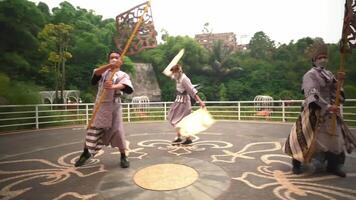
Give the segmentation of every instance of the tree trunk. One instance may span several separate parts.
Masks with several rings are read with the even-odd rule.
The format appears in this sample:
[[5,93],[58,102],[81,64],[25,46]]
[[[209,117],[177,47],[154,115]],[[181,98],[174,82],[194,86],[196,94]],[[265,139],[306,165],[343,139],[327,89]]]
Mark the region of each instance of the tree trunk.
[[60,62],[62,70],[61,77],[61,101],[62,103],[66,103],[66,100],[64,98],[64,84],[65,70],[64,59],[63,50],[63,46],[61,46],[60,49]]
[[58,103],[59,97],[58,91],[59,87],[59,63],[56,62],[55,65],[55,77],[56,75],[55,82],[55,98],[54,103]]

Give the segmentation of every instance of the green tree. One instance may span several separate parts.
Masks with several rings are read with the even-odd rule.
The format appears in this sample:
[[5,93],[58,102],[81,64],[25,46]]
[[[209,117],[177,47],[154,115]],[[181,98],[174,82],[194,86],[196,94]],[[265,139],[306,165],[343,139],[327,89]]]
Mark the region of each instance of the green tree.
[[213,43],[212,49],[209,53],[209,61],[210,65],[205,65],[203,69],[207,74],[214,74],[214,77],[218,80],[222,79],[222,78],[232,74],[242,69],[232,58],[232,56],[234,52],[234,48],[235,47],[231,46],[224,45],[223,41],[219,40]]
[[227,97],[227,90],[224,84],[222,84],[224,83],[220,84],[219,89],[219,99],[220,101],[224,101],[228,100]]
[[20,82],[12,80],[6,75],[2,73],[0,73],[0,105],[7,104],[35,104],[40,103],[39,87],[34,84],[30,82]]
[[42,54],[35,53],[39,45],[37,38],[36,39],[37,33],[43,28],[45,21],[44,16],[34,3],[23,0],[6,0],[4,1],[0,1],[0,70],[8,75],[13,79],[25,81],[32,80],[37,82],[37,78],[36,74],[38,70],[37,67],[43,60]]
[[[48,61],[53,64],[56,77],[56,83],[55,87],[56,95],[56,101],[64,102],[64,96],[63,98],[65,87],[65,81],[66,61],[72,57],[71,53],[68,50],[69,43],[70,39],[70,35],[73,28],[72,26],[61,23],[57,25],[53,24],[47,24],[44,28],[39,34],[38,37],[41,41],[41,50],[49,52],[48,57]],[[61,95],[59,99],[58,95],[58,91],[60,87]]]
[[264,32],[260,31],[261,32],[256,32],[254,35],[251,39],[248,45],[249,47],[250,53],[253,58],[260,59],[267,59],[271,58],[274,48],[275,48],[274,41],[271,40]]

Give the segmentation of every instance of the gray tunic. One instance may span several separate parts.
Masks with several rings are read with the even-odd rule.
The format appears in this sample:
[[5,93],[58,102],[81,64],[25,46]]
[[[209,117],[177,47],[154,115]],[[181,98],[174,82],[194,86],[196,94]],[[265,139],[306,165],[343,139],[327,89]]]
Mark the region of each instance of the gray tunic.
[[[121,91],[117,90],[106,90],[106,96],[105,96],[93,122],[93,126],[97,128],[112,128],[114,114],[112,114],[113,110],[117,110],[115,104],[119,104],[120,106],[120,111],[121,109],[121,101],[120,99]],[[124,91],[125,92],[129,94],[133,92],[133,88],[129,75],[124,72],[120,71],[116,72],[113,78],[113,84],[121,83],[122,84],[126,85],[126,87]],[[99,81],[98,88],[98,92],[96,98],[96,102],[98,102],[103,89],[104,89],[104,83],[111,75],[110,71],[108,69],[107,71],[103,73],[100,80]]]
[[[88,148],[90,153],[95,154],[104,145],[110,145],[113,147],[117,147],[121,150],[124,150],[126,148],[125,137],[123,126],[122,114],[121,99],[120,100],[121,91],[118,90],[106,90],[106,95],[97,113],[93,123],[93,127],[87,131],[86,141],[86,145]],[[120,83],[126,86],[122,91],[129,94],[133,92],[133,87],[129,75],[121,71],[117,71],[112,80],[114,84]],[[101,93],[104,88],[104,82],[111,76],[111,72],[108,70],[101,75],[102,76],[97,76],[93,74],[92,83],[98,82],[98,91],[96,99],[96,102],[98,102]]]
[[[304,107],[308,108],[310,104],[314,102],[321,108],[320,113],[321,113],[319,130],[316,134],[316,152],[325,152],[330,151],[336,154],[343,152],[345,143],[341,127],[339,120],[336,127],[336,134],[331,133],[332,119],[332,114],[328,112],[328,106],[334,103],[335,96],[336,92],[336,80],[333,74],[329,71],[321,68],[314,67],[305,74],[303,78],[302,89],[305,96]],[[341,102],[344,101],[342,97]]]
[[190,98],[195,98],[196,93],[198,92],[194,87],[191,82],[189,78],[183,73],[180,78],[176,81],[176,94],[177,92],[176,98],[174,102],[171,106],[168,115],[168,119],[171,125],[174,126],[182,120],[183,118],[191,113],[191,105]]

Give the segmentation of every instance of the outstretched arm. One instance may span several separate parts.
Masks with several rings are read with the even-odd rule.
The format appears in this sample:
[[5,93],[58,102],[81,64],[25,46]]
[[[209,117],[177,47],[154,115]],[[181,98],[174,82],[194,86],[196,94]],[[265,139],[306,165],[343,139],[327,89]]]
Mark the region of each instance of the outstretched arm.
[[195,98],[199,103],[201,108],[205,108],[205,104],[197,94],[196,93]]

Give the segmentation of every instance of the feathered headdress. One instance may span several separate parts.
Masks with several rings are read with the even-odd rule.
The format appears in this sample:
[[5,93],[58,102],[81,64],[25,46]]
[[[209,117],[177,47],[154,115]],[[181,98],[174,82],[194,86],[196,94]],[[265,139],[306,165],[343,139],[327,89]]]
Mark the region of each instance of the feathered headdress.
[[328,53],[328,48],[327,46],[321,38],[316,38],[312,44],[306,49],[306,54],[311,60],[315,60],[316,57],[320,55],[327,55]]

